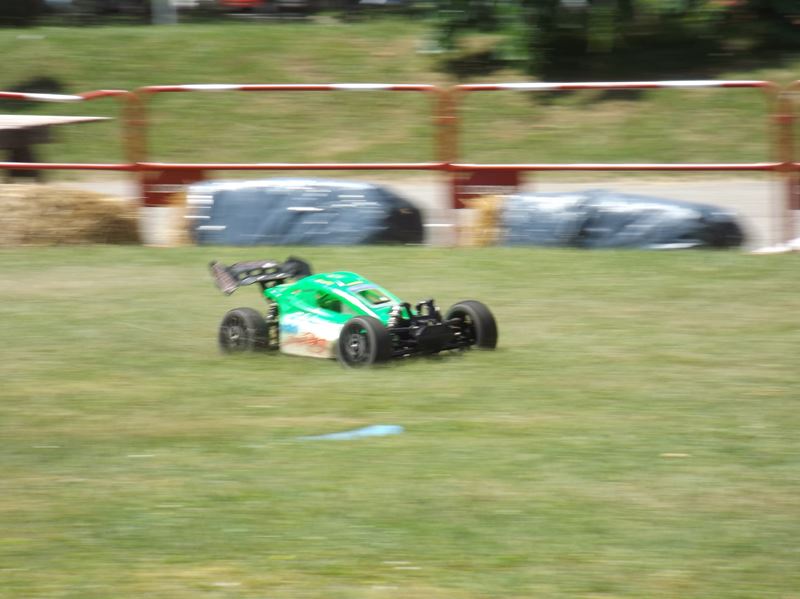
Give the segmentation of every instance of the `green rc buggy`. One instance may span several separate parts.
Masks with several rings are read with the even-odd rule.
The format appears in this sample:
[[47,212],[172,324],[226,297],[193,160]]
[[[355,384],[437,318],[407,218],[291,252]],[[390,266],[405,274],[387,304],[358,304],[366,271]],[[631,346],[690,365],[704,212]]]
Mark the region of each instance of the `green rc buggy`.
[[209,265],[218,289],[229,295],[241,286],[259,284],[268,303],[266,314],[247,307],[231,310],[225,315],[219,329],[219,345],[224,352],[279,350],[288,354],[324,358],[335,358],[347,366],[362,366],[419,354],[434,354],[449,350],[462,350],[472,347],[495,349],[498,335],[496,321],[488,308],[478,301],[466,300],[453,305],[443,317],[432,299],[420,302],[413,307],[378,285],[352,272],[312,273],[309,264],[291,256],[285,262],[263,261],[238,262],[228,267],[216,261]]

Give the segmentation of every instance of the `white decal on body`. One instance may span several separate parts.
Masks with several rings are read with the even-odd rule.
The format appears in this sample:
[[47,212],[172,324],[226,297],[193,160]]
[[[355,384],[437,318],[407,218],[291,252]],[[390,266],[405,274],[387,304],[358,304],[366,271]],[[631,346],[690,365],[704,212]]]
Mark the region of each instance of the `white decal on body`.
[[289,314],[281,319],[280,330],[280,349],[283,353],[304,356],[324,358],[335,358],[335,344],[338,339],[342,325],[330,322],[311,314]]

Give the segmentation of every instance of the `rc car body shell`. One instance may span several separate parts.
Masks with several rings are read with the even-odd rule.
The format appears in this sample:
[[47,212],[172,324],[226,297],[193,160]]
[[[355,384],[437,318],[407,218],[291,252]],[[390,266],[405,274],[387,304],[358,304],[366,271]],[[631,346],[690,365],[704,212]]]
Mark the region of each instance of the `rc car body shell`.
[[400,299],[376,284],[352,272],[334,272],[307,276],[294,283],[263,289],[264,297],[278,305],[280,351],[289,354],[325,358],[336,358],[336,345],[343,325],[352,317],[358,315],[370,316],[388,325],[392,308],[402,303]]

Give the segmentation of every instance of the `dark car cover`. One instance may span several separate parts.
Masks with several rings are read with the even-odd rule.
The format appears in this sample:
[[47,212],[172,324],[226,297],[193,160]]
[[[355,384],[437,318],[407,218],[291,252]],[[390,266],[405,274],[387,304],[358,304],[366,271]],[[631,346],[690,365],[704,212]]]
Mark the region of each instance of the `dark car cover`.
[[201,245],[346,245],[392,243],[421,243],[423,239],[422,214],[413,204],[385,188],[371,184],[312,179],[267,179],[252,181],[213,181],[192,185],[187,194],[188,219],[195,242]]
[[627,247],[657,249],[741,246],[745,235],[733,214],[716,206],[643,196],[624,194],[602,190],[590,190],[572,193],[527,193],[507,197],[503,203],[500,216],[503,232],[503,244],[511,245],[565,246],[587,248],[620,248]]

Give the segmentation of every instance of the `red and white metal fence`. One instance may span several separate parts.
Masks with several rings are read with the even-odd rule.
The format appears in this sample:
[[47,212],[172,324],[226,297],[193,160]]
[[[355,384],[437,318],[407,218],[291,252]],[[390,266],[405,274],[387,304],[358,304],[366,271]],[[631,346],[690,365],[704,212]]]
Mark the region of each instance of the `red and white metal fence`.
[[[148,96],[160,93],[189,92],[218,92],[231,91],[254,92],[322,92],[355,91],[416,92],[431,94],[436,98],[433,113],[438,125],[438,112],[441,108],[443,91],[438,87],[430,85],[402,84],[381,84],[357,83],[355,84],[256,84],[244,85],[210,84],[155,86],[141,88],[135,92],[141,101],[141,110],[145,110],[145,104]],[[139,165],[143,169],[164,170],[181,170],[189,168],[199,168],[205,170],[441,170],[446,166],[444,161],[415,162],[411,163],[182,163],[153,162],[142,161]]]
[[[186,163],[152,162],[143,159],[138,162],[138,166],[144,173],[141,180],[144,200],[147,204],[155,205],[169,202],[170,195],[184,184],[201,180],[207,171],[226,170],[316,170],[320,171],[343,170],[397,170],[442,171],[448,167],[443,156],[444,148],[437,146],[439,160],[413,162],[338,163],[334,162],[300,163],[269,162],[249,163]],[[141,115],[145,114],[148,99],[154,94],[184,92],[380,92],[411,92],[432,95],[431,114],[435,128],[442,126],[442,112],[445,108],[444,91],[434,85],[413,84],[342,83],[338,84],[247,84],[241,85],[219,84],[203,84],[150,86],[138,89],[135,93],[140,100]],[[138,130],[141,148],[146,151],[146,126]],[[444,137],[437,134],[437,141]],[[146,123],[147,119],[143,117],[142,122]]]
[[[796,117],[800,100],[800,80],[782,89],[772,82],[759,80],[683,81],[672,81],[547,83],[543,82],[525,82],[461,85],[446,89],[431,85],[359,83],[327,84],[206,84],[147,86],[132,92],[121,90],[98,90],[75,95],[0,92],[0,103],[4,99],[40,102],[81,102],[114,96],[121,101],[122,139],[126,162],[117,163],[23,162],[0,162],[0,169],[46,169],[123,171],[137,173],[142,184],[142,199],[148,206],[168,202],[170,195],[187,183],[202,179],[207,171],[226,170],[317,170],[321,171],[372,170],[434,171],[450,173],[453,207],[463,207],[463,200],[472,196],[518,188],[523,172],[568,171],[599,171],[772,172],[786,180],[785,235],[790,233],[791,219],[790,209],[800,209],[800,157],[796,153]],[[770,139],[773,155],[770,160],[758,162],[721,163],[529,163],[495,164],[463,162],[459,160],[459,112],[467,94],[479,92],[508,91],[543,92],[587,90],[625,90],[692,89],[696,88],[760,88],[765,94],[765,117],[772,120]],[[185,92],[407,92],[427,94],[432,98],[429,117],[434,125],[436,155],[433,160],[412,162],[341,163],[336,162],[310,163],[257,162],[251,163],[193,163],[152,161],[148,159],[149,99],[156,94]]]
[[121,104],[120,112],[122,123],[122,146],[127,162],[119,163],[81,163],[59,162],[0,162],[0,169],[27,170],[90,170],[133,171],[137,169],[135,162],[135,153],[133,142],[137,125],[134,118],[138,101],[137,97],[131,92],[123,90],[96,90],[75,95],[38,93],[8,92],[0,91],[0,100],[4,99],[35,102],[64,103],[77,103],[111,97],[119,100]]

